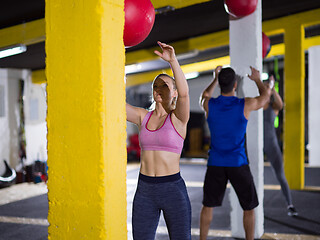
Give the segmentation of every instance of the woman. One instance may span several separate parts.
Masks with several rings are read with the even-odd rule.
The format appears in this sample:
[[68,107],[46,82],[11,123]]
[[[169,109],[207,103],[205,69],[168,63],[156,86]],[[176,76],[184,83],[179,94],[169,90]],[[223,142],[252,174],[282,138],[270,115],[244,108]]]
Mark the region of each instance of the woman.
[[147,110],[126,104],[127,120],[137,125],[139,129],[139,137],[141,149],[141,163],[138,184],[133,203],[133,214],[132,218],[133,236],[134,240],[140,240],[144,239],[149,240],[154,238],[160,215],[160,211],[163,211],[164,218],[166,222],[170,238],[176,240],[186,240],[191,239],[191,207],[184,181],[180,176],[179,163],[181,153],[186,132],[187,123],[189,119],[189,91],[187,82],[178,62],[173,47],[164,43],[158,42],[163,52],[155,51],[156,54],[169,63],[173,72],[174,78],[164,74],[157,75],[153,83],[153,98],[155,102],[155,110],[148,112]]
[[[280,96],[274,88],[272,88],[272,94],[270,100],[265,104],[264,108],[264,151],[266,155],[268,161],[270,161],[273,170],[280,184],[282,191],[287,203],[287,212],[289,216],[297,216],[298,214],[292,202],[292,198],[291,194],[285,175],[283,167],[283,162],[282,155],[278,141],[274,125],[274,121],[279,112],[283,107],[283,102]],[[274,81],[274,77],[272,76],[268,79]],[[264,84],[268,84],[267,80]]]

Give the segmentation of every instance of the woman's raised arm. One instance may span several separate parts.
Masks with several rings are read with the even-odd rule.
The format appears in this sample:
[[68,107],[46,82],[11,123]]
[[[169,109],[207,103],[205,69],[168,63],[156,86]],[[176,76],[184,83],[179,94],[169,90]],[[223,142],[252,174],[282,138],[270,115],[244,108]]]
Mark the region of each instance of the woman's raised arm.
[[172,46],[159,42],[158,43],[161,48],[163,52],[163,53],[158,52],[160,51],[155,51],[155,53],[170,64],[174,77],[177,89],[178,95],[177,103],[176,104],[176,108],[174,111],[175,116],[183,123],[187,123],[189,119],[190,113],[189,89],[185,76],[182,70],[176,57],[174,49]]

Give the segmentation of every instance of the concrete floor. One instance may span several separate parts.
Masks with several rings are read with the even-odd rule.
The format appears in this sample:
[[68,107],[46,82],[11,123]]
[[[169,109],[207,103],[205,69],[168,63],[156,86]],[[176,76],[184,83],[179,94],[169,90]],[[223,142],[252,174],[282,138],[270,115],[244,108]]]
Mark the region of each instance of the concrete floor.
[[[266,165],[264,174],[265,178],[264,204],[265,222],[265,233],[261,239],[320,239],[320,168],[306,168],[305,180],[309,190],[299,191],[292,191],[292,195],[294,203],[299,213],[299,217],[291,217],[287,216],[285,201],[281,193],[277,182],[273,175],[272,169]],[[0,189],[0,240],[42,240],[47,239],[47,213],[48,209],[46,184],[34,184],[22,183],[4,189]],[[186,182],[192,207],[192,239],[199,239],[199,217],[202,204],[202,183],[205,173],[206,167],[202,162],[194,163],[190,163],[186,160],[181,166],[181,173]],[[208,239],[236,239],[231,237],[229,216],[230,208],[228,197],[229,190],[227,190],[222,207],[216,208],[214,212],[214,217],[211,225]],[[131,232],[131,223],[132,203],[133,197],[136,187],[138,172],[138,164],[133,164],[128,164],[127,181],[128,239],[132,239]],[[158,240],[168,240],[165,222],[161,216],[156,238]]]

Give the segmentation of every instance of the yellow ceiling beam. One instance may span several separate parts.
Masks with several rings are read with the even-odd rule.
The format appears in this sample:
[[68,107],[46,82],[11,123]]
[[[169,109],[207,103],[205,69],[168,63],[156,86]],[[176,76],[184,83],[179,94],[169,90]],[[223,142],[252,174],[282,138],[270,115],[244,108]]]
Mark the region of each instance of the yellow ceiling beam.
[[275,56],[284,55],[285,51],[285,47],[283,43],[275,45],[272,45],[270,51],[267,56],[267,58],[273,57]]
[[274,29],[277,28],[285,28],[289,26],[290,27],[294,23],[301,25],[305,27],[318,24],[320,23],[320,8],[317,9],[303,12],[275,19],[267,21]]
[[41,20],[37,20],[30,22],[14,26],[2,29],[0,29],[0,48],[9,46],[17,44],[22,44],[29,45],[45,41],[45,19],[39,19]]
[[[230,65],[230,60],[229,56],[224,56],[226,57],[222,57],[210,60],[190,64],[182,65],[182,69],[185,74],[193,72],[202,72],[211,70],[218,65]],[[133,74],[127,75],[127,79],[126,86],[128,87],[141,84],[147,83],[152,81],[158,74],[163,73],[167,74],[172,75],[171,68],[166,68],[168,69],[152,71],[143,73]],[[275,56],[284,55],[285,51],[285,46],[282,42],[281,44],[272,45],[272,46],[267,58]],[[314,37],[306,38],[304,42],[304,51],[308,50],[311,46],[320,45],[320,36],[316,36]]]
[[[0,48],[20,43],[28,45],[45,41],[45,19],[40,19],[30,22],[29,22],[0,30]],[[175,48],[177,54],[185,53],[195,50],[203,50],[225,46],[229,44],[229,33],[228,29],[223,31],[217,32],[189,39],[171,43]],[[269,20],[262,23],[262,28],[265,33],[270,36],[284,33],[286,26],[298,22],[306,27],[317,24],[320,24],[320,8],[313,10],[304,12],[272,20]],[[129,64],[157,59],[157,56],[153,52],[157,47],[145,49],[127,53],[126,56],[126,64]],[[169,5],[170,5],[176,8],[183,7],[203,2],[203,0],[184,1],[172,0],[152,0],[155,8],[163,7]],[[284,48],[283,44],[273,45],[268,56],[284,55]],[[319,37],[313,37],[305,40],[304,46],[305,50],[311,46],[319,45]],[[146,82],[146,80],[132,80],[144,75],[138,74],[128,76],[128,86],[139,82]],[[45,79],[45,75],[44,70],[40,70],[39,75],[34,75],[40,79]],[[156,72],[151,72],[150,75],[155,76]],[[191,65],[195,68],[194,66],[201,66],[199,65]]]
[[[203,50],[229,45],[229,29],[197,37],[171,43],[175,49],[176,55],[180,54],[185,53],[196,50],[202,51]],[[154,50],[159,50],[159,47],[154,47],[152,48],[144,49],[126,53],[126,65],[142,62],[154,60],[158,58],[154,53]]]
[[[222,57],[205,61],[189,64],[188,64],[181,66],[182,69],[185,74],[193,72],[200,72],[212,70],[215,66],[220,65],[229,65],[230,63],[230,57],[228,56],[224,56],[226,57]],[[153,81],[153,80],[157,75],[161,73],[165,73],[172,76],[172,73],[170,68],[166,68],[168,69],[159,70],[148,72],[127,75],[126,87],[128,87],[146,83]]]
[[211,1],[209,0],[151,0],[152,3],[155,9],[165,7],[167,6],[171,6],[175,8],[175,9],[182,8],[193,5],[198,4],[205,2]]
[[38,70],[32,71],[32,73],[31,77],[32,83],[37,84],[47,83],[46,82],[46,80],[45,69],[42,69]]
[[[17,44],[22,44],[29,45],[45,41],[45,18],[37,20],[18,25],[2,29],[0,29],[0,48],[9,46]],[[159,8],[167,6],[171,6],[176,9],[186,7],[188,6],[205,2],[207,2],[210,0],[151,0],[155,8]]]
[[224,66],[225,65],[230,65],[230,58],[229,56],[225,56],[223,57],[217,58],[205,61],[189,64],[184,65],[183,64],[182,69],[185,73],[198,72],[202,72],[206,71],[211,70],[217,66],[220,65]]
[[[44,41],[45,39],[45,19],[40,19],[0,30],[0,48],[20,43],[28,45]],[[229,31],[227,30],[222,31],[209,34],[176,42],[171,44],[175,47],[177,55],[178,54],[184,53],[195,50],[202,50],[224,46],[229,44]],[[269,36],[275,35],[283,33],[286,26],[291,24],[294,22],[298,22],[306,27],[311,25],[320,24],[320,8],[313,10],[304,12],[272,20],[264,21],[262,24],[263,31]],[[146,49],[126,53],[126,64],[129,64],[153,60],[157,57],[153,52],[157,47]],[[156,8],[158,7],[165,6],[170,2],[176,4],[176,7],[184,5],[184,6],[204,2],[203,0],[184,1],[172,0],[162,1],[164,0],[154,0],[153,2]]]
[[272,35],[283,34],[285,31],[285,29],[295,24],[301,25],[305,27],[320,24],[320,8],[318,9],[312,10],[291,15],[271,20],[265,21],[262,24],[262,30],[268,35]]
[[[186,53],[191,51],[198,50],[203,50],[212,48],[221,47],[229,44],[229,30],[224,30],[222,31],[208,34],[172,43],[176,50],[176,54]],[[265,33],[269,36],[281,34],[285,33],[285,28],[295,22],[297,22],[302,25],[306,27],[311,25],[320,24],[320,8],[318,9],[309,11],[288,16],[272,20],[264,21],[262,24],[262,28]],[[159,47],[151,47],[153,48],[144,49],[126,53],[126,65],[142,62],[149,61],[157,59],[157,56],[153,52]]]
[[313,36],[315,37],[306,38],[304,42],[304,50],[308,50],[310,47],[320,45],[320,36]]
[[[229,65],[230,63],[230,57],[228,56],[224,56],[226,57],[222,57],[206,61],[204,61],[196,63],[188,64],[181,66],[182,69],[185,74],[187,73],[196,72],[202,72],[210,70],[212,70],[215,66],[220,65]],[[150,82],[159,74],[161,73],[165,73],[169,75],[172,75],[171,69],[167,67],[167,69],[148,72],[137,74],[135,74],[127,75],[127,80],[126,85],[127,87]]]
[[[182,68],[185,74],[188,73],[197,71],[198,72],[202,72],[212,70],[215,66],[220,65],[226,65],[230,64],[230,60],[229,56],[224,56],[226,57],[222,57],[206,61],[183,65]],[[126,87],[147,83],[153,81],[154,77],[161,73],[166,73],[172,75],[171,69],[167,67],[167,69],[141,73],[127,75],[127,80]],[[268,55],[268,58],[275,56],[284,55],[285,51],[285,46],[282,42],[281,44],[272,45],[271,49]],[[32,72],[32,79],[33,83],[46,83],[45,70],[43,69]],[[316,45],[320,45],[320,36],[316,36],[314,37],[306,38],[304,42],[304,50],[306,51],[311,47]]]

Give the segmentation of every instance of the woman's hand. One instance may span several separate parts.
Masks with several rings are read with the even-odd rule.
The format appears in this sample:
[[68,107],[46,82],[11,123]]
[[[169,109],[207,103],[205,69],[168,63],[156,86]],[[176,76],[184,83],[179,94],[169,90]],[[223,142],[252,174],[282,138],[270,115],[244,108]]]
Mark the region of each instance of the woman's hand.
[[161,47],[162,51],[162,53],[161,53],[158,51],[157,50],[153,52],[156,54],[164,60],[170,63],[176,60],[176,57],[175,52],[173,47],[164,43],[162,43],[159,41],[158,40],[157,44]]
[[272,88],[272,93],[276,92],[275,91],[274,87],[275,83],[275,80],[273,75],[272,74],[269,78],[269,84],[268,85],[271,90]]

